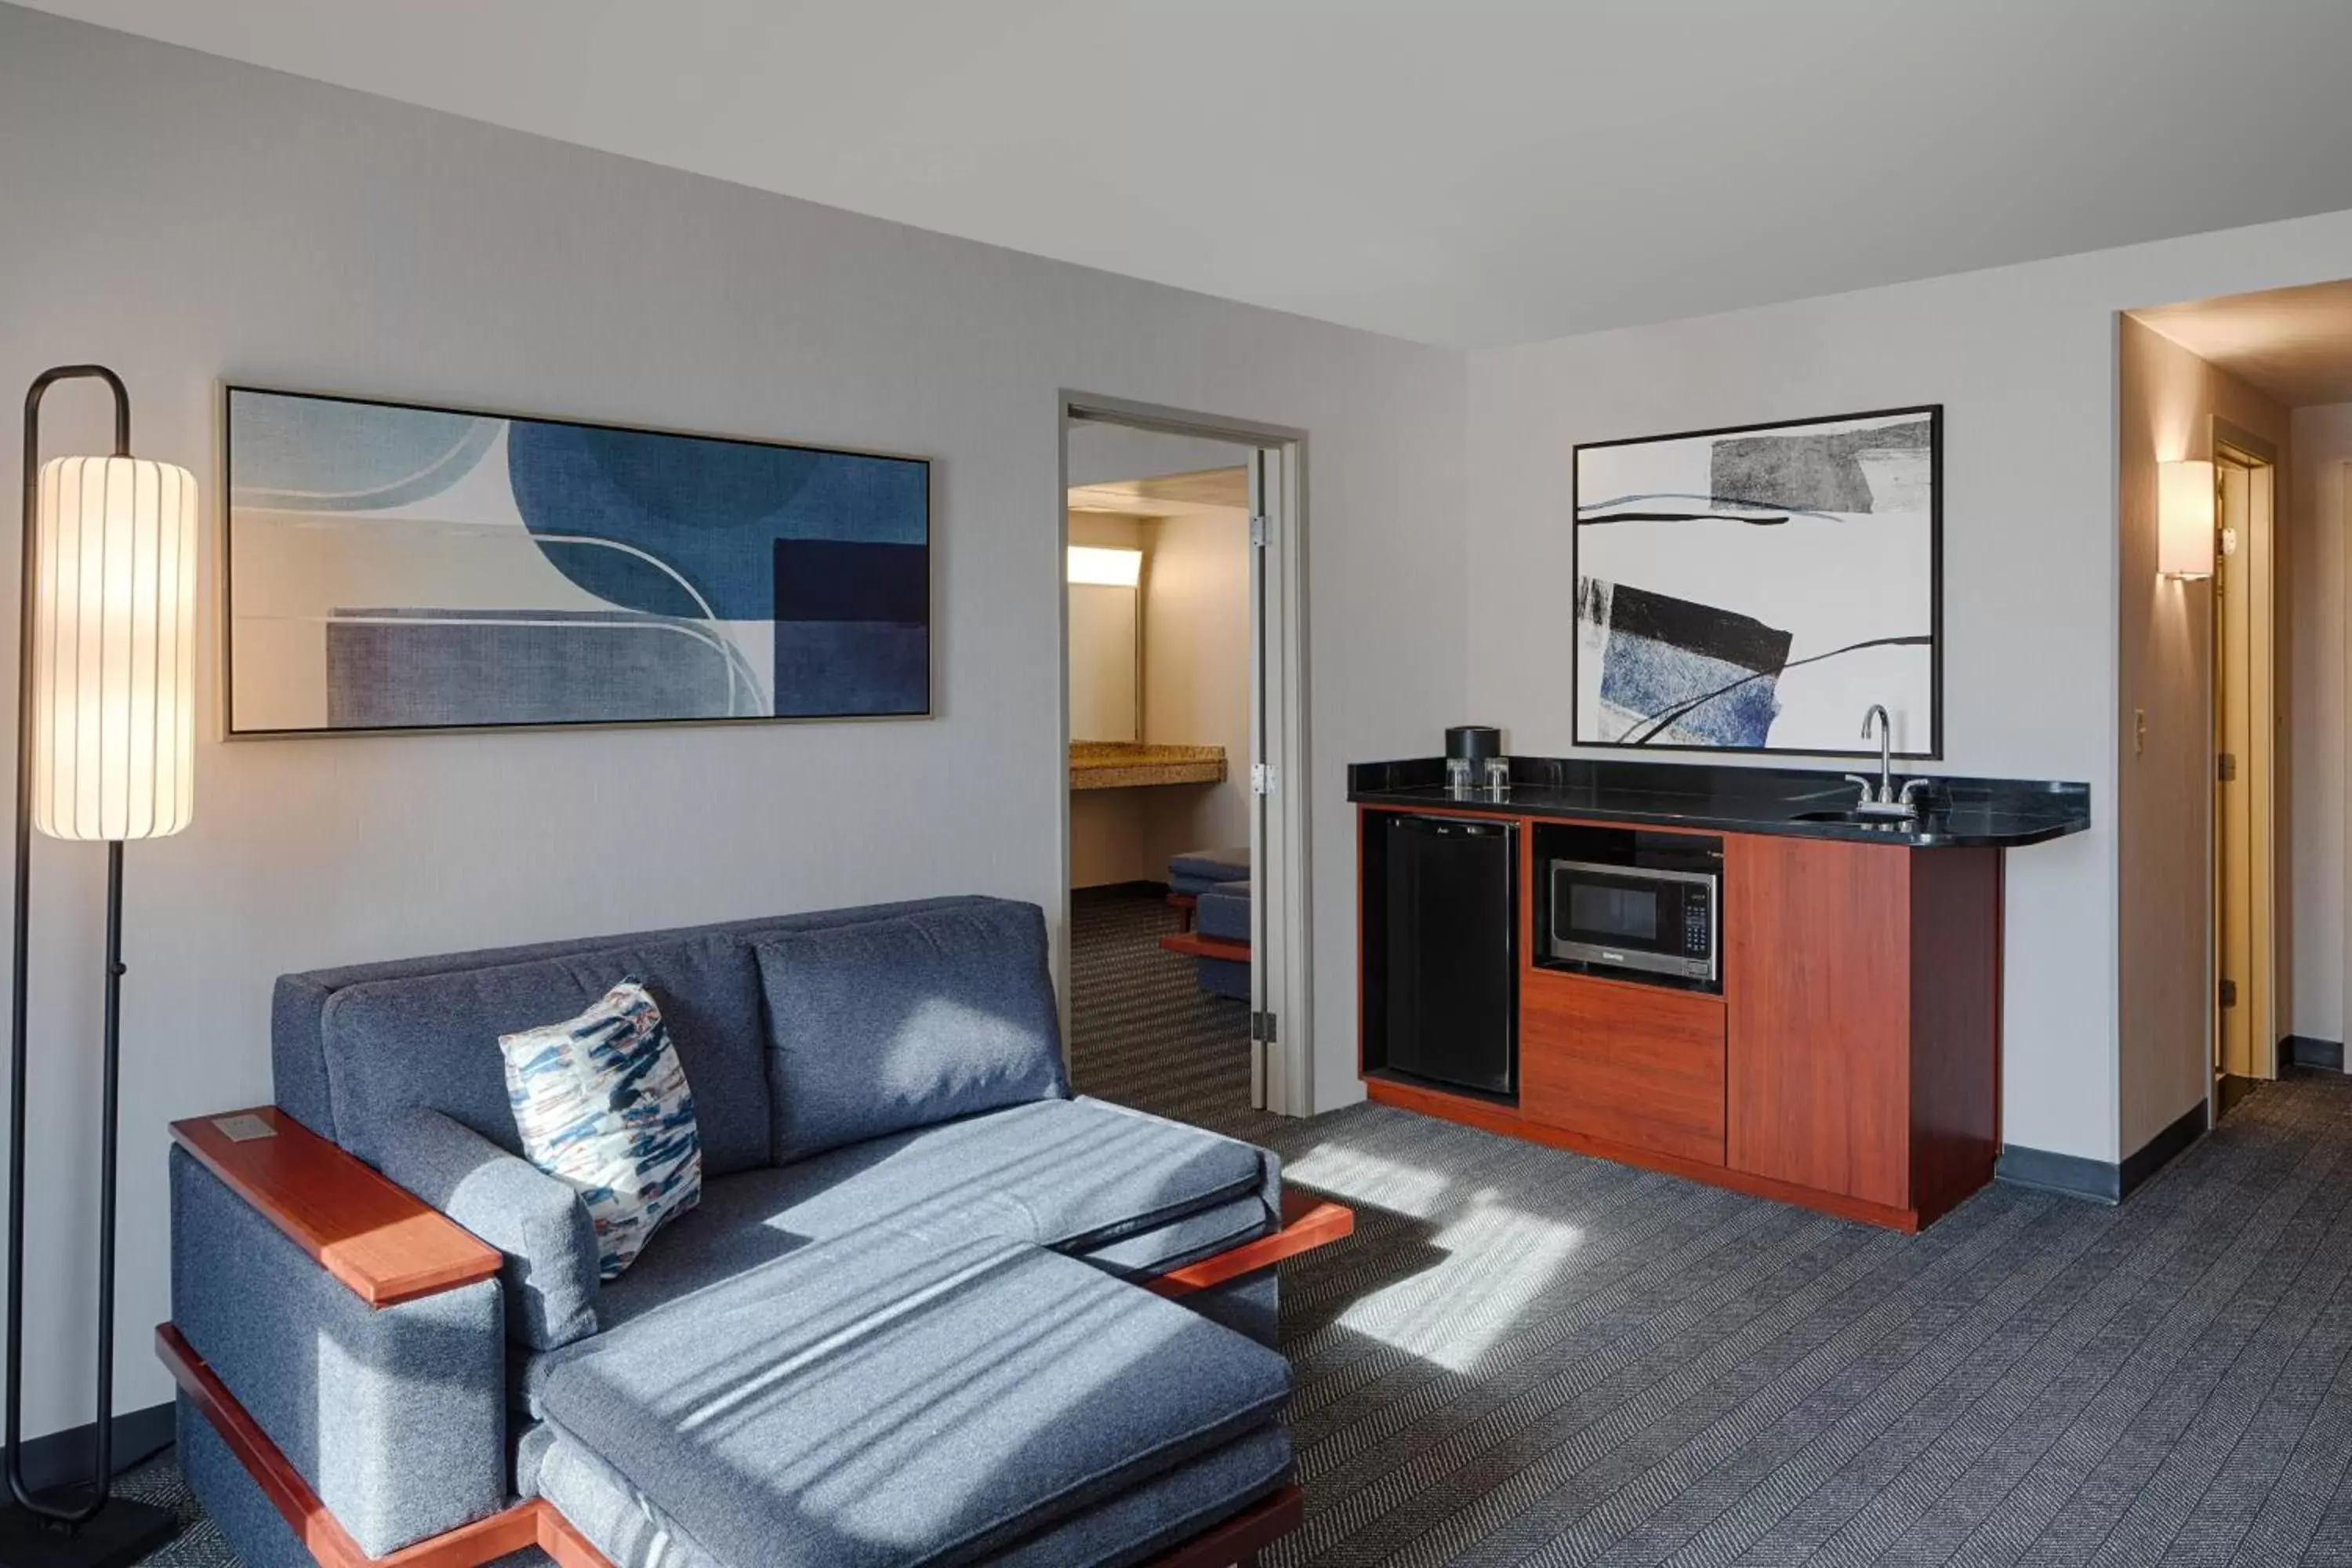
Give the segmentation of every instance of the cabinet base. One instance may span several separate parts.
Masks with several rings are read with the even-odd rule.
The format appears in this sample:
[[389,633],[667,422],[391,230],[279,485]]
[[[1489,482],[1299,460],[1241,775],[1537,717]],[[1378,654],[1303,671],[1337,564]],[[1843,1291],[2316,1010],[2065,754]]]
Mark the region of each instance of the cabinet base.
[[1733,1169],[1611,1142],[1528,1120],[1512,1107],[1468,1099],[1386,1079],[1365,1078],[1367,1095],[1374,1102],[1574,1152],[1647,1169],[1911,1235],[1940,1215],[1923,1215],[1917,1209],[1896,1208]]

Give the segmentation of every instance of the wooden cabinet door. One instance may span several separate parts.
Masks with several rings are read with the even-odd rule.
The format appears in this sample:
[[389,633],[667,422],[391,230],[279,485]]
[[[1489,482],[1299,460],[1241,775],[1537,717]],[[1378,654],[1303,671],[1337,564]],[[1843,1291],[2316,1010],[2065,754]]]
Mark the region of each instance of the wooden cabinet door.
[[1522,976],[1520,1053],[1522,1116],[1535,1121],[1633,1148],[1720,1166],[1725,1158],[1725,1010],[1720,999],[1663,987],[1604,982],[1535,969]]
[[1727,1021],[1727,1161],[1734,1169],[1899,1208],[1909,1206],[1909,849],[1832,840],[1739,835],[1728,838],[1721,902]]

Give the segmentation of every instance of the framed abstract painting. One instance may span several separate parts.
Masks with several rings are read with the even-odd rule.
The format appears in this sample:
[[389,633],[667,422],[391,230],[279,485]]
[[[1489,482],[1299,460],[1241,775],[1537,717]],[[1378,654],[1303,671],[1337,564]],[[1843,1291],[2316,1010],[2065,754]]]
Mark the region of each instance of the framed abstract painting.
[[656,722],[923,717],[930,713],[929,464],[924,459],[231,386],[226,393],[227,721],[231,735]]
[[1861,729],[1872,705],[1889,710],[1897,754],[1927,761],[1942,756],[1941,405],[1577,446],[1573,451],[1574,736],[1580,745],[1855,756],[1876,752]]

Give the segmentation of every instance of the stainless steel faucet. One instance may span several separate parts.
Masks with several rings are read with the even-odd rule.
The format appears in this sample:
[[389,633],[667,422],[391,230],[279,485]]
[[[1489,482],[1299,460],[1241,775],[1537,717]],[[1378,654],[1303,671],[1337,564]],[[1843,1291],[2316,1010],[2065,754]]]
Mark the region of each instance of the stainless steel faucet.
[[1860,797],[1853,809],[1853,816],[1908,821],[1917,818],[1919,811],[1915,796],[1932,790],[1931,781],[1913,778],[1897,790],[1892,782],[1892,730],[1890,714],[1883,704],[1874,704],[1866,712],[1861,734],[1865,741],[1873,737],[1874,727],[1881,747],[1881,766],[1877,784],[1859,773],[1848,773],[1845,778],[1860,787]]
[[1885,803],[1893,799],[1891,771],[1891,752],[1892,739],[1891,718],[1884,704],[1874,704],[1866,712],[1861,733],[1863,740],[1871,739],[1874,723],[1881,748],[1881,766],[1876,795],[1877,802]]

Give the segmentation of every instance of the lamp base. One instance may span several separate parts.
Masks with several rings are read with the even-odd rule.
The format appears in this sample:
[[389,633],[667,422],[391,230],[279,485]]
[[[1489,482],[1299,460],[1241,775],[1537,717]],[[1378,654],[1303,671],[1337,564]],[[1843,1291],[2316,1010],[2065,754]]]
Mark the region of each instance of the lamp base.
[[[93,1520],[76,1529],[63,1531],[17,1507],[0,1510],[0,1563],[9,1568],[131,1568],[177,1535],[180,1522],[173,1512],[154,1505],[116,1497]],[[43,1500],[60,1506],[77,1506],[89,1495],[86,1484],[43,1494]]]

